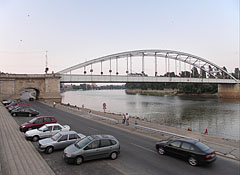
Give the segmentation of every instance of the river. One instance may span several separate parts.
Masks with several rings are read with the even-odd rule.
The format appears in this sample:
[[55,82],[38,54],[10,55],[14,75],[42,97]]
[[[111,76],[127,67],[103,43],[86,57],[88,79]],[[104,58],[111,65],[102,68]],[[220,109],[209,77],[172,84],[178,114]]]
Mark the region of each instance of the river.
[[101,111],[103,111],[103,103],[106,103],[107,107],[107,112],[118,113],[124,113],[128,112],[131,116],[137,116],[152,122],[184,129],[191,128],[195,131],[203,133],[207,127],[209,135],[217,136],[222,138],[240,140],[240,132],[239,128],[240,124],[240,107],[239,100],[231,101],[224,101],[217,99],[189,97],[167,96],[154,96],[132,95],[125,94],[125,90],[94,90],[90,91],[69,91],[62,93],[62,103],[69,103],[73,105],[81,106],[84,104],[85,108]]

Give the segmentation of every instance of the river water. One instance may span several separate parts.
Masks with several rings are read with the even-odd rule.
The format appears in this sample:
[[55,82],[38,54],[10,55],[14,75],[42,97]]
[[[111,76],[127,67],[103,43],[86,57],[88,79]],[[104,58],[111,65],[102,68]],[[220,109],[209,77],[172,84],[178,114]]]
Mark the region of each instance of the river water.
[[94,90],[90,91],[70,91],[62,93],[62,103],[69,103],[73,105],[81,106],[84,104],[85,108],[101,111],[103,111],[103,103],[106,103],[107,107],[107,112],[118,113],[124,113],[128,112],[131,116],[137,116],[141,118],[144,118],[149,121],[165,125],[184,129],[191,128],[195,131],[203,133],[207,127],[209,135],[238,140],[240,140],[240,132],[239,128],[240,124],[240,107],[239,100],[231,101],[221,101],[217,99],[189,97],[167,96],[155,96],[133,95],[126,94],[124,90]]

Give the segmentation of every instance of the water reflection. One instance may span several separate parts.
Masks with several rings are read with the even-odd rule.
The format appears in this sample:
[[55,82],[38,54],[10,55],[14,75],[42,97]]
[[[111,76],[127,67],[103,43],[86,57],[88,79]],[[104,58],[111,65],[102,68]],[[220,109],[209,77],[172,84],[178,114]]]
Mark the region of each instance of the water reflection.
[[96,91],[75,91],[63,93],[63,103],[69,103],[80,106],[83,104],[87,108],[102,111],[102,105],[104,101],[107,105],[107,111],[117,113],[123,113],[128,112],[132,116],[136,116],[147,119],[149,121],[185,129],[191,127],[195,131],[203,133],[207,127],[209,135],[212,135],[239,140],[239,100],[208,99],[206,98],[197,98],[170,96],[153,96],[131,95],[125,94],[124,90],[100,90]]

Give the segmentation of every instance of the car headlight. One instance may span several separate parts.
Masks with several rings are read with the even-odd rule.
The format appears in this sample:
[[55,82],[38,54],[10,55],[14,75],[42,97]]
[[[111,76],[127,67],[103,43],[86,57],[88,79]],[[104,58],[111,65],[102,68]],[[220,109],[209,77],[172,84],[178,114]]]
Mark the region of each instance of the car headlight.
[[65,157],[71,158],[72,157],[71,154],[69,154],[65,153]]

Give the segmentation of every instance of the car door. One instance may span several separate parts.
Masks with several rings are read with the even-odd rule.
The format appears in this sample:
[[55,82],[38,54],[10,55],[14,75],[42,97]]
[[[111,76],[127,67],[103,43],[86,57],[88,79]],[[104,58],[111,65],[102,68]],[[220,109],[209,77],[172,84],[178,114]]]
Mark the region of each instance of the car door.
[[39,127],[43,126],[43,118],[39,118],[33,123],[32,128],[36,129],[37,128],[41,128]]
[[190,143],[182,142],[181,147],[181,152],[178,153],[181,154],[181,157],[185,158],[185,159],[189,157],[190,154],[196,154],[194,152],[194,148]]
[[[42,130],[44,131],[42,132],[40,137],[43,138],[47,138],[52,136],[52,132],[53,126],[48,126],[46,130]],[[47,126],[46,124],[45,126]]]
[[54,148],[57,149],[65,149],[63,148],[67,147],[68,143],[68,134],[64,135],[62,135],[58,140]]
[[79,137],[77,134],[69,134],[69,136],[68,145],[66,146],[70,145],[76,142]]
[[171,142],[167,145],[168,146],[164,148],[166,149],[168,153],[173,154],[178,156],[181,155],[181,148],[180,147],[182,143],[181,141],[173,141]]
[[89,160],[96,159],[100,157],[101,157],[99,153],[99,151],[100,141],[98,140],[96,140],[92,142],[87,145],[84,149],[84,153],[82,154],[85,160]]
[[102,139],[100,142],[99,155],[101,158],[108,157],[110,153],[112,150],[112,145],[110,140],[108,139]]
[[53,128],[51,135],[53,136],[54,135],[62,130],[62,127],[58,126],[60,125],[55,125]]

